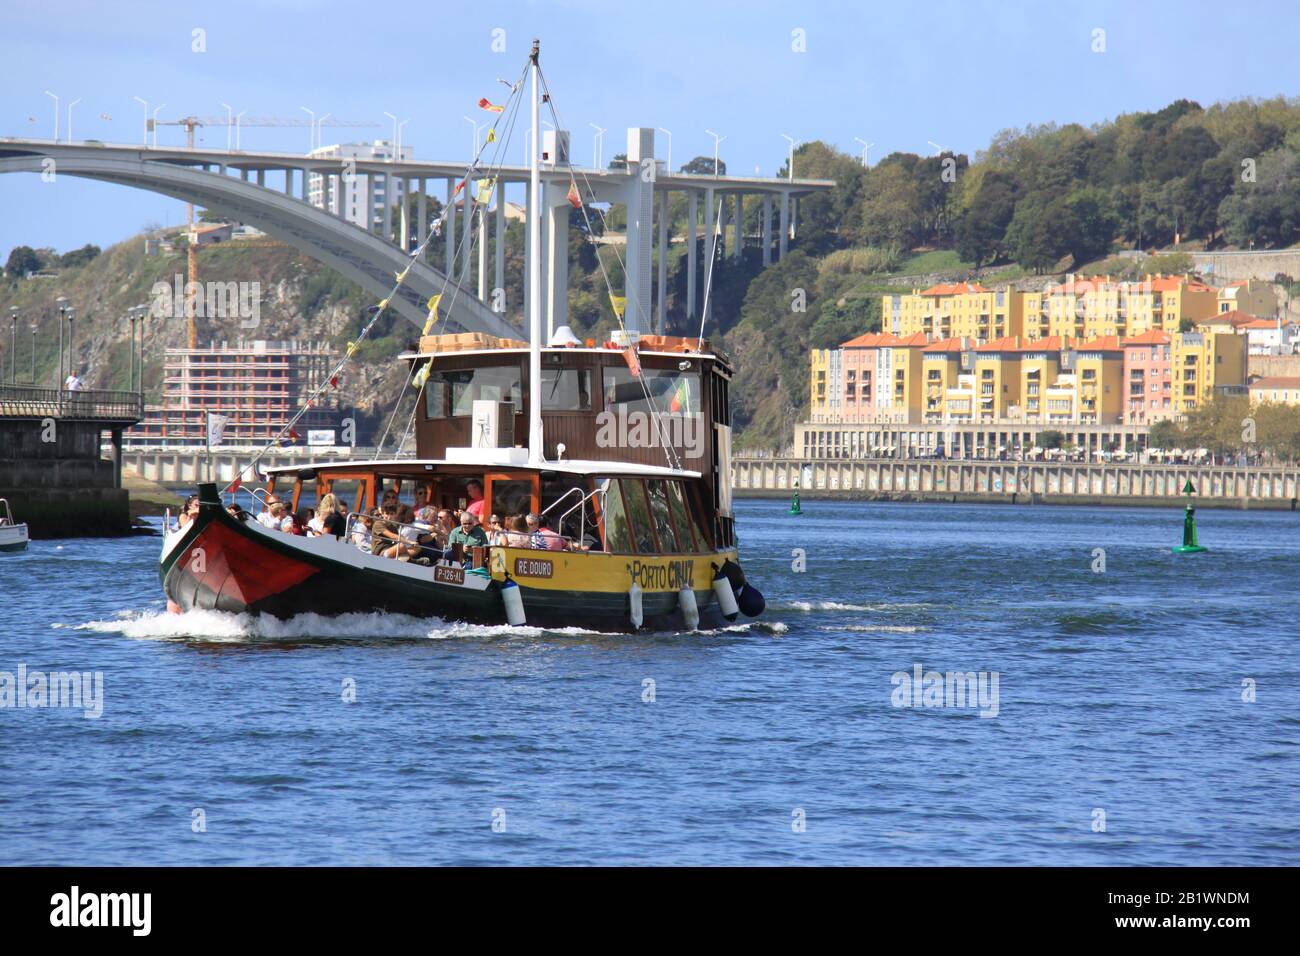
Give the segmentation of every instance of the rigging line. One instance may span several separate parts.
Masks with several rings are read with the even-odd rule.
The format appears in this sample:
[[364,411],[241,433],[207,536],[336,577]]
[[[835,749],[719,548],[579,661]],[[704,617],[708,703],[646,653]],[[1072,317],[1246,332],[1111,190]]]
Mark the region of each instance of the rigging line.
[[[469,164],[462,180],[462,189],[465,195],[466,227],[453,251],[453,264],[462,258],[463,245],[468,237],[471,244],[469,251],[473,251],[472,208],[469,203],[470,187],[470,178],[479,168],[480,161],[489,143],[486,137]],[[376,447],[376,456],[380,453],[386,441],[416,369],[413,364],[396,399],[379,443]],[[511,93],[506,105],[490,129],[494,132],[509,108],[512,118],[517,112],[522,96],[516,95],[522,84],[528,67],[527,62],[520,74],[520,78],[511,89]],[[435,230],[440,230],[450,211],[454,210],[455,194],[440,215],[431,223],[424,239],[411,258],[417,258],[432,241]],[[462,281],[454,286],[451,299],[439,323],[439,328],[445,328],[464,280],[462,275]],[[497,145],[493,163],[488,166],[489,172],[495,169],[499,172],[502,164],[495,157],[500,155],[505,143],[502,137],[493,137]],[[437,295],[440,301],[451,281],[451,273],[444,273],[443,283]],[[418,407],[418,397],[412,415]]]
[[719,198],[718,210],[714,220],[715,228],[711,236],[708,246],[711,252],[709,266],[706,275],[706,283],[702,308],[700,330],[697,345],[697,351],[702,348],[702,341],[706,318],[709,313],[708,308],[710,300],[711,286],[714,265],[716,261],[719,238],[721,215],[723,199]]
[[[651,420],[660,439],[669,466],[680,470],[681,466],[675,447],[670,440],[669,430],[662,419],[662,415],[649,390],[643,374],[637,371],[636,376],[651,412]],[[544,73],[539,66],[538,70],[545,96],[557,129],[564,128]],[[612,299],[613,293],[612,282],[598,248],[596,258],[607,288],[607,293]],[[585,203],[580,202],[579,207],[587,227],[589,241],[593,236],[591,222]],[[612,249],[613,253],[626,278],[627,271],[625,262],[616,249]],[[574,190],[578,191],[572,164],[568,166],[569,181]],[[615,318],[621,330],[626,334],[626,326],[619,311],[614,309]],[[642,319],[648,323],[643,304],[637,295],[637,309]],[[582,175],[589,195],[594,195],[589,179],[584,171]],[[601,212],[602,225],[608,224]]]

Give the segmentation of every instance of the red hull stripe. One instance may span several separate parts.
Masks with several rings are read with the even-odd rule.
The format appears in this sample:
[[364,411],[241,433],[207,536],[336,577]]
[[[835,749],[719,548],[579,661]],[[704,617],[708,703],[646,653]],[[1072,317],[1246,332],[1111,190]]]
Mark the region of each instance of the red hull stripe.
[[247,606],[296,586],[319,571],[317,567],[271,550],[228,528],[218,521],[213,521],[205,527],[179,563],[180,567],[214,595],[222,595]]

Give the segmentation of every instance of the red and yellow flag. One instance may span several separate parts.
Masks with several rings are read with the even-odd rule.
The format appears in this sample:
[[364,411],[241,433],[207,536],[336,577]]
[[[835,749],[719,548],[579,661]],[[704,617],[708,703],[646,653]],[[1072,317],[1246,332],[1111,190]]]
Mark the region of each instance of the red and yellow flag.
[[581,208],[582,204],[581,196],[575,182],[572,181],[566,197],[569,203],[575,208]]
[[478,103],[479,107],[485,110],[498,113],[503,112],[505,106],[495,105],[486,98],[481,98]]

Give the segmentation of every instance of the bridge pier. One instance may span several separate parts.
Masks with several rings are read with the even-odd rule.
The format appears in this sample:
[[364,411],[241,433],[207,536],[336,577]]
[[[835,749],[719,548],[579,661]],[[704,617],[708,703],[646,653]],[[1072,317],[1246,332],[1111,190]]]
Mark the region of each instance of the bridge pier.
[[659,194],[658,229],[658,277],[656,325],[658,331],[663,334],[667,329],[667,276],[668,242],[669,192],[665,190]]
[[449,279],[454,279],[455,259],[456,216],[455,201],[455,181],[449,178],[446,182],[446,202],[443,218],[443,233],[445,252],[445,266],[444,271]]
[[704,213],[705,235],[704,288],[703,322],[706,326],[712,316],[711,290],[709,286],[709,278],[712,264],[715,260],[718,236],[715,221],[714,191],[711,187],[705,189],[705,208]]
[[772,200],[770,195],[763,195],[763,201],[761,234],[762,238],[762,264],[765,268],[771,265],[771,232]]
[[686,315],[688,319],[693,318],[696,314],[697,296],[696,292],[697,280],[697,239],[698,217],[698,199],[697,192],[693,189],[688,192],[687,235],[687,300]]
[[734,199],[733,249],[732,254],[733,258],[738,260],[742,258],[743,252],[743,193],[736,193]]
[[778,262],[785,259],[787,252],[787,241],[790,230],[790,200],[788,195],[781,193],[779,200],[779,211],[780,229],[778,241]]

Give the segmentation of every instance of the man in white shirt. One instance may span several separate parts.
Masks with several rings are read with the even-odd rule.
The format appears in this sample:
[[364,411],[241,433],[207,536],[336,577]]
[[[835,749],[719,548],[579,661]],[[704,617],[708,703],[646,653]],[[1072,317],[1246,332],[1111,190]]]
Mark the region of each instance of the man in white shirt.
[[65,384],[65,390],[72,391],[77,391],[82,389],[82,383],[77,374],[76,370],[72,370],[67,377]]
[[268,495],[265,501],[265,509],[256,516],[258,523],[269,529],[276,530],[280,530],[281,520],[276,518],[271,515],[271,506],[281,501],[276,495]]

